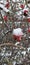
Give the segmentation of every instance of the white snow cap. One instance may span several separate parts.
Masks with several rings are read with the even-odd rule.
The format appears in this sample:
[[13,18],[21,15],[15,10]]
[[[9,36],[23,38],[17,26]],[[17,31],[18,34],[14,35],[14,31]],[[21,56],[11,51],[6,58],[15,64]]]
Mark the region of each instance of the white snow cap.
[[29,38],[30,40],[30,35]]
[[8,2],[6,0],[3,1],[3,2],[5,6]]
[[22,29],[20,28],[15,28],[17,29],[13,29],[13,35],[20,36],[18,35],[23,35]]
[[26,53],[26,51],[24,51],[21,53],[25,55]]
[[3,3],[3,0],[1,0],[0,3]]
[[[16,0],[12,0],[14,1],[12,2],[16,2]],[[18,1],[20,0],[17,0]]]
[[0,23],[1,24],[2,24],[2,20]]
[[23,14],[22,13],[22,11],[20,11],[16,14],[19,15]]
[[28,7],[30,7],[30,3],[29,2]]
[[4,5],[2,4],[0,4],[0,7],[3,8],[4,8]]
[[0,4],[0,6],[5,12],[9,12],[9,11],[6,7],[5,8],[3,4]]
[[29,53],[30,47],[27,48],[28,50]]
[[4,7],[3,9],[5,12],[9,12],[9,10],[8,9]]
[[17,64],[16,63],[16,61],[13,61],[13,65]]
[[17,45],[21,42],[16,42],[15,45]]
[[15,0],[12,1],[15,2]]

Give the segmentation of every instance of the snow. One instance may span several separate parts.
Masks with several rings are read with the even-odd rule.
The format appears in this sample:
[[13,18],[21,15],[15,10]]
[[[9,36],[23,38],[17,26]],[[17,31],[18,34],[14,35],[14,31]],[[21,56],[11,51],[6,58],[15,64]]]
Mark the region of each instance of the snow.
[[[16,2],[16,1],[16,0],[13,0],[13,2]],[[18,3],[19,0],[18,0],[17,1]]]
[[16,14],[19,15],[23,14],[22,13],[22,11],[20,11]]
[[9,12],[9,11],[6,7],[5,8],[3,4],[0,4],[0,8],[2,8],[5,12]]
[[0,3],[3,3],[3,0],[1,0]]
[[24,51],[21,53],[25,55],[26,53],[26,51]]
[[13,35],[20,36],[18,35],[23,35],[22,29],[20,28],[16,28],[18,29],[13,29]]
[[4,54],[7,56],[11,56],[12,52],[8,53]]
[[0,6],[3,10],[4,6],[3,3],[2,5],[1,3]]
[[13,61],[13,65],[17,64],[16,63],[16,61]]
[[28,4],[28,7],[30,7],[30,4]]
[[28,53],[30,49],[30,47],[26,49],[28,49]]
[[9,12],[9,10],[8,9],[4,7],[3,9],[5,12]]
[[0,24],[2,24],[2,21],[0,21]]
[[16,42],[15,45],[18,45],[19,43],[20,42]]

